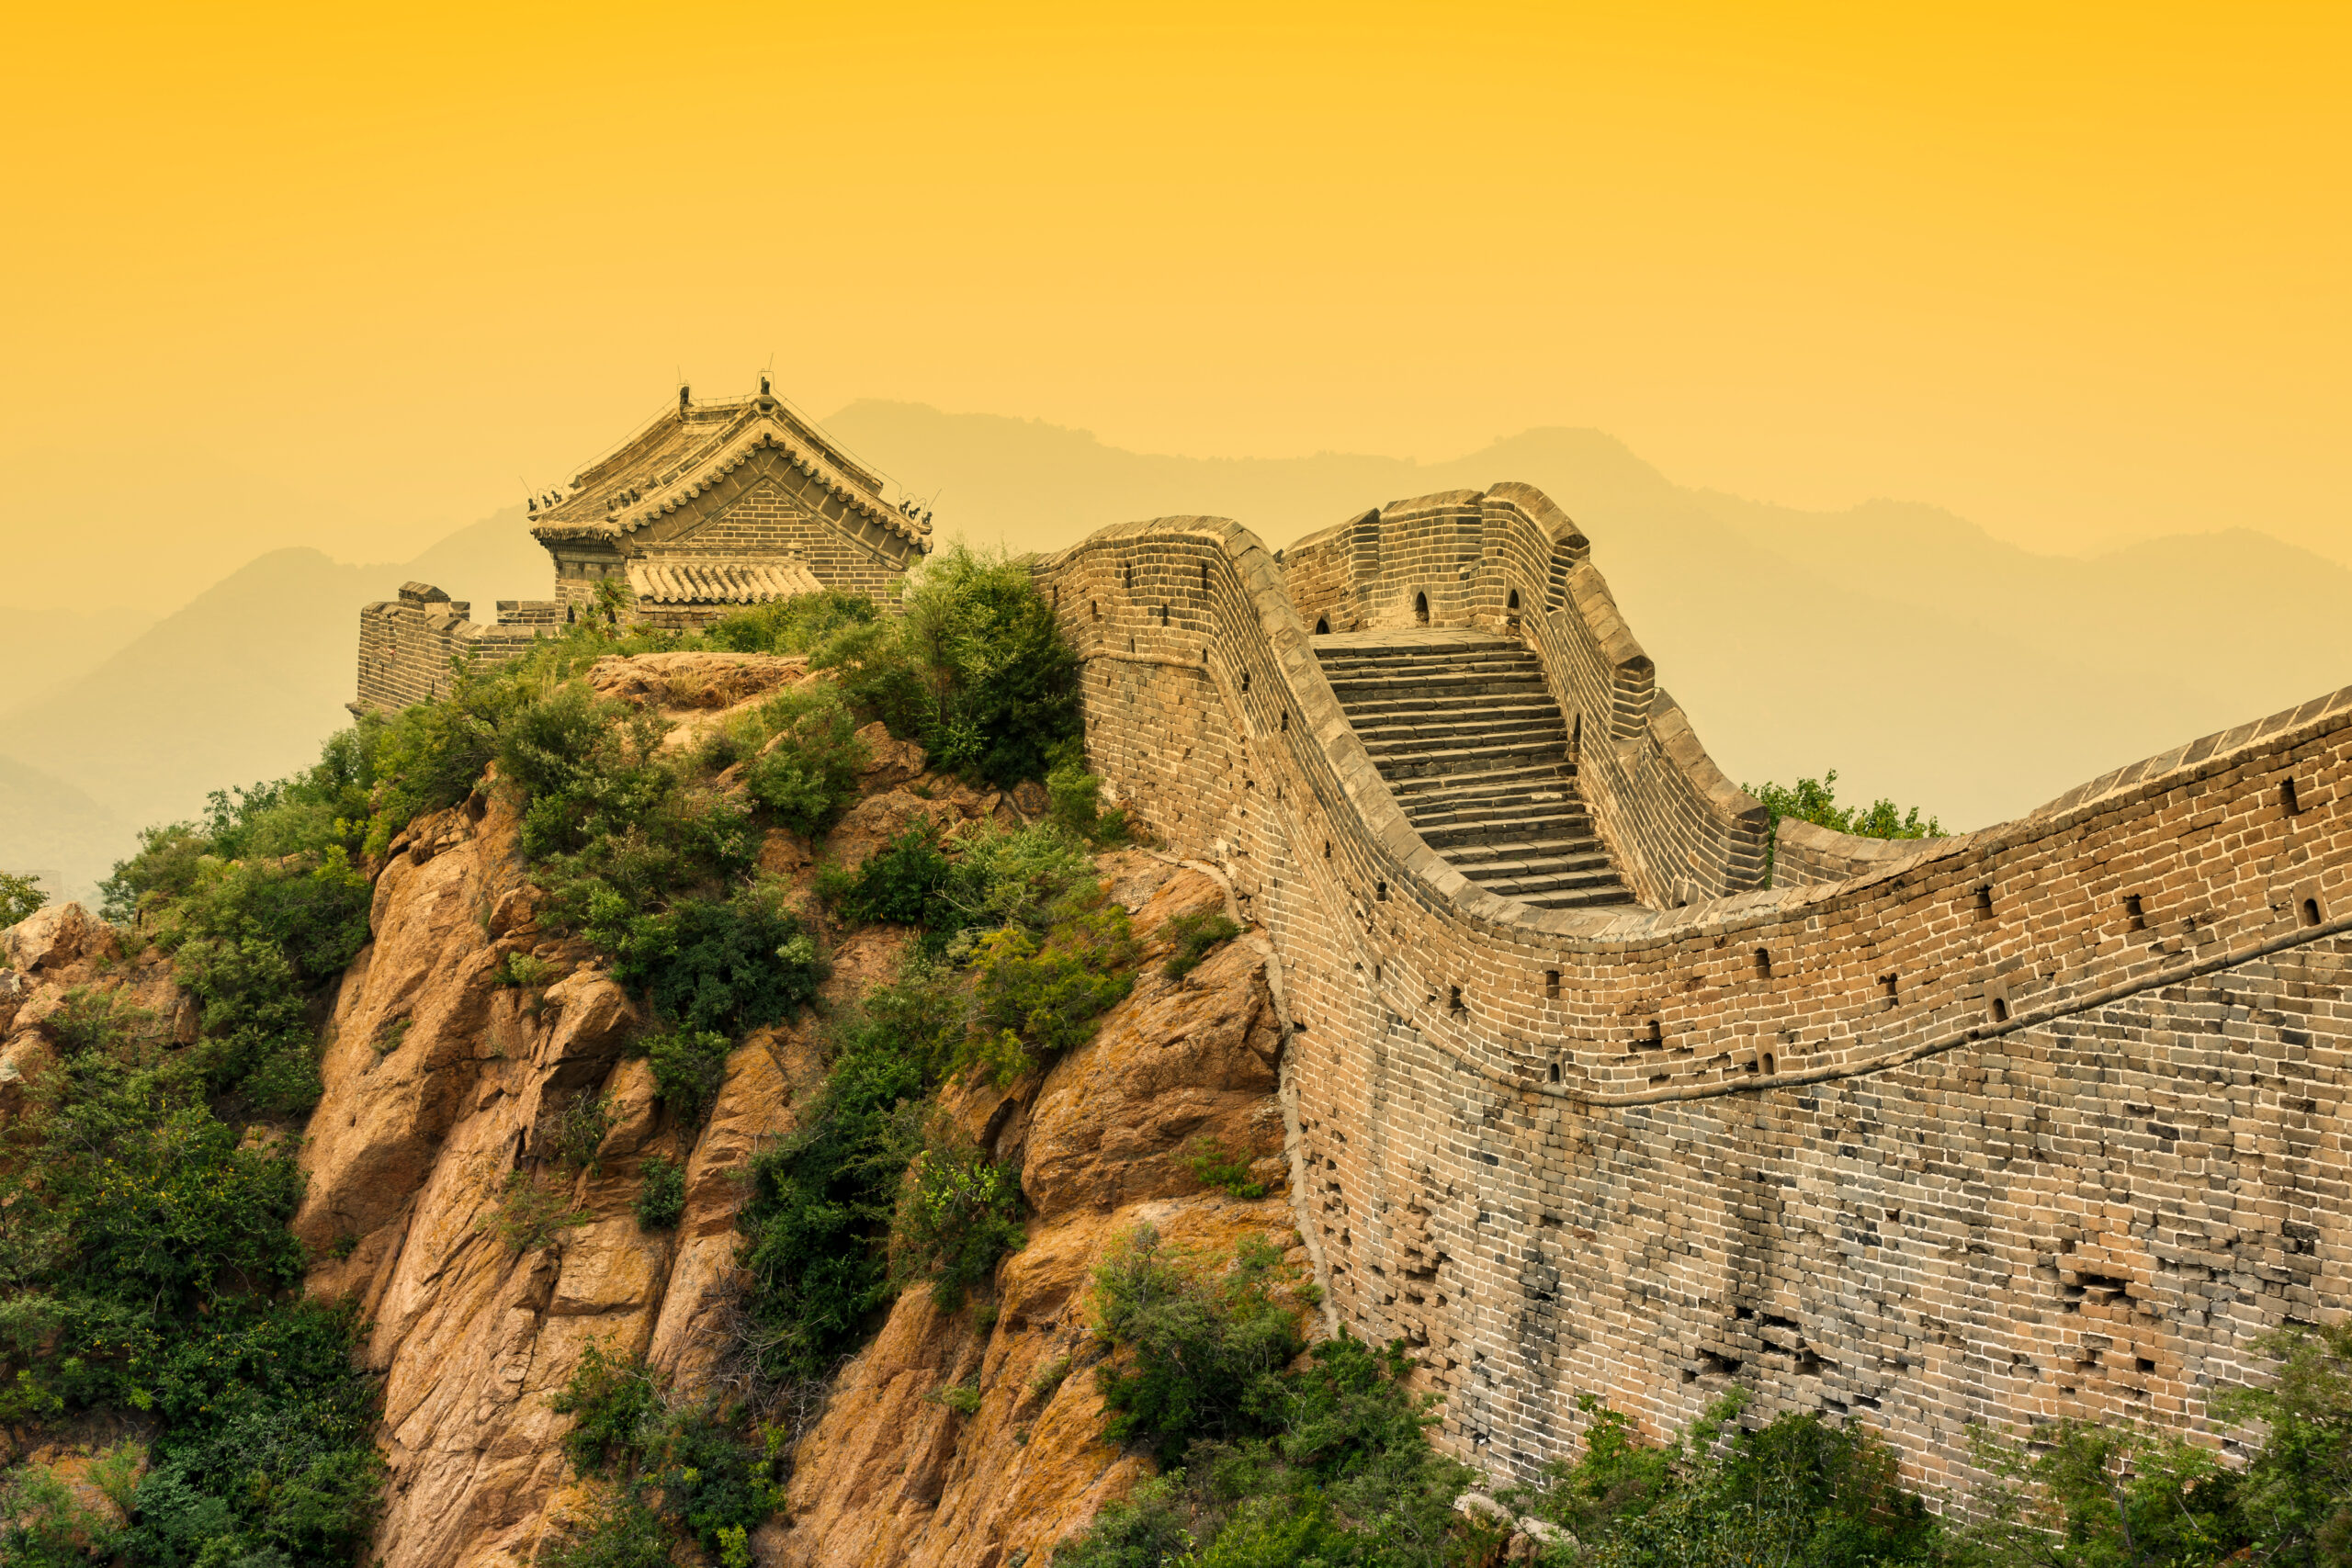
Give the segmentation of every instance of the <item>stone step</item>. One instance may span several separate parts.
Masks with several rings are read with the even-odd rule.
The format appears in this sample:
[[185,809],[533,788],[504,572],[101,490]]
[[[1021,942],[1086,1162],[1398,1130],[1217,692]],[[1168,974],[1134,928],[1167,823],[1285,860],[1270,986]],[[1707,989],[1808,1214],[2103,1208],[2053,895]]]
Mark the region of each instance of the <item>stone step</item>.
[[1402,750],[1426,750],[1430,748],[1548,742],[1555,755],[1564,757],[1568,734],[1555,716],[1550,722],[1520,718],[1495,720],[1473,716],[1453,720],[1436,713],[1413,721],[1393,720],[1372,726],[1357,725],[1357,733],[1370,753],[1377,758]]
[[1436,714],[1503,716],[1521,716],[1549,720],[1555,719],[1559,711],[1547,694],[1540,691],[1468,695],[1450,694],[1442,699],[1435,698],[1424,688],[1412,694],[1372,699],[1341,705],[1356,727]]
[[1317,659],[1366,750],[1423,840],[1480,886],[1544,908],[1600,908],[1633,903],[1578,795],[1566,755],[1569,730],[1533,654],[1517,643],[1442,629],[1417,633],[1360,633],[1314,639]]
[[1447,744],[1415,748],[1408,746],[1375,749],[1368,745],[1382,775],[1392,782],[1459,774],[1472,774],[1490,769],[1499,760],[1511,759],[1528,761],[1559,759],[1565,736],[1522,739],[1510,738],[1475,745]]
[[1604,849],[1588,817],[1581,814],[1530,814],[1476,816],[1439,821],[1408,813],[1408,819],[1430,846],[1452,858],[1498,846],[1545,844]]
[[1478,875],[1512,874],[1540,870],[1576,871],[1596,870],[1613,878],[1615,873],[1605,849],[1595,838],[1579,839],[1551,838],[1449,846],[1444,858],[1470,875],[1476,866]]
[[1374,703],[1408,703],[1440,697],[1452,704],[1490,698],[1518,698],[1521,701],[1554,701],[1540,677],[1521,677],[1491,670],[1465,670],[1465,673],[1431,669],[1424,674],[1369,674],[1331,682],[1331,693],[1347,710]]

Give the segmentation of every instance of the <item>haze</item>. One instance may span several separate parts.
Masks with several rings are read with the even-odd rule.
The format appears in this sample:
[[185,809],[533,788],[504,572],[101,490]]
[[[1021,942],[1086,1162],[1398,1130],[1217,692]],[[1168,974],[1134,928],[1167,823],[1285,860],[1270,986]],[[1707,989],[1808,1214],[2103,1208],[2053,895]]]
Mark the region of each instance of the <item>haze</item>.
[[[2040,556],[2095,556],[2143,541],[2245,530],[2195,559],[2274,582],[2352,562],[2346,204],[2347,15],[2341,7],[1920,10],[1588,7],[801,7],[695,8],[58,8],[18,18],[0,128],[11,151],[12,243],[0,250],[0,525],[17,700],[27,702],[272,547],[304,544],[345,561],[405,562],[456,529],[560,481],[690,383],[710,396],[748,390],[761,368],[818,415],[896,403],[1089,431],[1108,447],[1193,459],[1284,459],[1332,452],[1443,466],[1530,430],[1600,430],[1747,534],[1867,592],[1874,561],[1933,573],[1952,514]],[[887,460],[936,500],[940,525],[1026,547],[1062,542],[1130,494],[1043,472],[957,491],[978,457],[916,446]],[[2352,677],[2310,651],[2333,624],[2311,625],[2245,663],[2245,694],[2318,693]],[[1389,495],[1288,496],[1260,469],[1234,492],[1271,544]],[[1773,751],[1868,771],[1857,750],[1911,746],[1915,725],[1850,721]],[[2199,625],[2193,604],[2138,636],[2263,643],[2262,626]],[[1991,702],[1962,660],[1941,670],[1946,698]],[[1661,566],[1627,600],[1669,603],[1675,577]],[[1722,673],[1662,670],[1684,700]],[[1690,650],[1736,661],[1735,627]],[[1839,515],[1810,534],[1771,506]],[[1973,780],[1972,811],[2010,796]]]

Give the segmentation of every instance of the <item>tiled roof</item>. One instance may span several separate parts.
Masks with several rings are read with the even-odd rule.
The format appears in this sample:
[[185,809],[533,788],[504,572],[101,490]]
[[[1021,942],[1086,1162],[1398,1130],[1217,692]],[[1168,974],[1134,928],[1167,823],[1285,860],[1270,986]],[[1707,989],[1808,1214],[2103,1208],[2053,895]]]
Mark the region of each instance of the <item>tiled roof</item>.
[[750,560],[699,557],[653,557],[633,559],[627,568],[629,585],[638,601],[650,604],[746,604],[763,603],[821,591],[821,584],[803,563],[787,559]]
[[571,493],[534,518],[533,533],[543,541],[568,538],[620,538],[675,510],[763,449],[772,449],[845,504],[922,548],[931,526],[881,499],[881,479],[848,457],[777,398],[763,395],[738,400],[684,406],[666,412],[631,440],[574,478]]

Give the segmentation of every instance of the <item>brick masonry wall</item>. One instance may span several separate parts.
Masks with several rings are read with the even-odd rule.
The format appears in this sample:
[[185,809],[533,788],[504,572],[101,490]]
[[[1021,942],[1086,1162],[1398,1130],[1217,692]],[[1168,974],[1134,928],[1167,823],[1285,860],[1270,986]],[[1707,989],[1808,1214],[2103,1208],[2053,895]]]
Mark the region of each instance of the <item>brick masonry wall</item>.
[[[2206,1394],[2253,1371],[2256,1333],[2340,1310],[2352,1261],[2344,1133],[2352,830],[2341,784],[2352,755],[2352,691],[2120,771],[2009,825],[1914,846],[1852,880],[1743,892],[1736,856],[1688,908],[1537,912],[1476,888],[1419,841],[1364,754],[1315,663],[1303,615],[1339,605],[1329,552],[1346,549],[1351,601],[1375,617],[1411,599],[1361,581],[1367,543],[1428,583],[1466,564],[1467,502],[1445,497],[1407,549],[1352,525],[1301,543],[1287,563],[1324,598],[1294,605],[1281,568],[1236,524],[1188,517],[1107,529],[1038,569],[1082,658],[1091,764],[1177,853],[1219,863],[1276,947],[1292,1024],[1284,1071],[1300,1116],[1295,1192],[1336,1308],[1364,1335],[1408,1338],[1446,1404],[1443,1438],[1466,1459],[1518,1476],[1574,1451],[1577,1392],[1602,1393],[1654,1430],[1689,1419],[1733,1380],[1755,1392],[1758,1410],[1842,1410],[1886,1431],[1916,1482],[1947,1484],[1964,1475],[1967,1424],[2084,1411],[2202,1425]],[[1482,497],[1477,568],[1444,612],[1506,624],[1512,584],[1556,690],[1585,705],[1584,781],[1606,749],[1617,835],[1656,856],[1677,831],[1736,843],[1694,738],[1680,730],[1595,597],[1580,540],[1533,492]]]
[[467,602],[452,602],[436,588],[411,582],[396,600],[371,604],[361,608],[355,712],[389,712],[448,694],[454,677],[453,661],[462,656],[477,667],[490,667],[521,655],[542,630],[562,621],[562,606],[556,601],[499,602],[499,624],[488,627],[470,621]]

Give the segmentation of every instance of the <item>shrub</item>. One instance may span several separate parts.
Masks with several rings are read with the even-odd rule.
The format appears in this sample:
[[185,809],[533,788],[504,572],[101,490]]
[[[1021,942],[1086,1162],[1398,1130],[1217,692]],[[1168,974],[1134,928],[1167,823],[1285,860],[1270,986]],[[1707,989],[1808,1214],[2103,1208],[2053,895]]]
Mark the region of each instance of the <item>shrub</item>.
[[40,888],[38,876],[0,872],[0,931],[24,920],[48,902],[48,895]]
[[1228,1269],[1211,1275],[1199,1261],[1164,1249],[1157,1230],[1146,1223],[1121,1241],[1095,1273],[1091,1295],[1095,1335],[1125,1355],[1096,1370],[1114,1439],[1148,1441],[1165,1464],[1177,1464],[1193,1440],[1234,1438],[1262,1432],[1274,1415],[1283,1391],[1278,1373],[1302,1348],[1296,1306],[1277,1299],[1279,1255],[1262,1242],[1245,1242]]
[[1140,1228],[1098,1273],[1094,1297],[1098,1325],[1121,1325],[1125,1362],[1097,1370],[1114,1416],[1112,1434],[1152,1440],[1170,1471],[1056,1550],[1057,1564],[1120,1565],[1181,1561],[1215,1564],[1367,1563],[1430,1565],[1490,1561],[1496,1532],[1456,1516],[1452,1506],[1476,1474],[1430,1449],[1425,1438],[1437,1401],[1408,1388],[1412,1363],[1400,1341],[1381,1349],[1344,1333],[1317,1345],[1303,1367],[1286,1368],[1297,1347],[1294,1310],[1274,1300],[1275,1256],[1263,1243],[1245,1244],[1224,1273],[1163,1253],[1147,1228]]
[[619,1113],[610,1097],[582,1092],[571,1098],[557,1122],[553,1141],[553,1153],[558,1160],[572,1168],[594,1173],[602,1170],[598,1151],[618,1121]]
[[1789,817],[1847,834],[1886,840],[1912,840],[1942,836],[1939,820],[1931,816],[1922,823],[1917,807],[1903,812],[1891,799],[1880,798],[1867,807],[1839,807],[1835,796],[1836,770],[1831,770],[1821,779],[1801,778],[1791,787],[1770,782],[1760,785],[1741,787],[1763,804],[1769,812],[1766,878],[1769,885],[1779,822]]
[[734,1033],[786,1019],[813,998],[827,969],[798,912],[787,906],[782,883],[764,881],[742,887],[725,899],[696,897],[683,898],[660,914],[633,915],[614,908],[610,931],[616,979],[643,987],[655,1013],[694,1031]]
[[1219,1141],[1209,1136],[1194,1140],[1187,1163],[1193,1177],[1204,1186],[1220,1189],[1237,1199],[1253,1201],[1263,1198],[1268,1190],[1264,1184],[1250,1180],[1252,1161],[1245,1155],[1227,1150]]
[[547,1399],[553,1413],[576,1417],[564,1440],[565,1452],[582,1475],[610,1473],[615,1467],[631,1468],[650,1441],[652,1426],[662,1413],[662,1402],[651,1381],[639,1367],[608,1355],[601,1344],[591,1341],[564,1387]]
[[551,1410],[576,1416],[565,1450],[581,1473],[615,1477],[622,1483],[611,1501],[632,1513],[624,1530],[606,1521],[585,1533],[589,1539],[619,1540],[635,1550],[674,1530],[691,1537],[707,1551],[720,1551],[730,1540],[740,1551],[748,1530],[781,1505],[783,1495],[774,1478],[774,1457],[707,1404],[673,1404],[663,1400],[639,1365],[618,1361],[592,1343],[565,1388],[548,1398]]
[[698,1128],[721,1091],[732,1046],[727,1034],[684,1027],[654,1032],[639,1043],[650,1063],[657,1100],[688,1129]]
[[855,736],[856,721],[847,703],[831,683],[817,683],[783,693],[763,706],[761,718],[774,729],[775,738],[746,769],[745,781],[752,795],[768,807],[781,823],[802,836],[813,838],[822,833],[856,797],[858,774],[871,761],[865,746]]
[[1736,1424],[1747,1395],[1736,1390],[1661,1450],[1641,1445],[1627,1422],[1588,1394],[1577,1401],[1589,1417],[1583,1458],[1554,1468],[1548,1488],[1512,1501],[1535,1516],[1569,1529],[1587,1550],[1583,1561],[1622,1568],[1660,1568],[1694,1560],[1784,1561],[1839,1568],[1942,1562],[1946,1551],[1942,1530],[1921,1499],[1899,1486],[1894,1450],[1856,1423],[1831,1428],[1812,1413],[1783,1415],[1763,1427],[1747,1428]]
[[175,974],[199,1004],[200,1056],[209,1086],[217,1092],[242,1091],[263,1110],[288,1113],[308,1110],[320,1093],[310,999],[337,978],[368,939],[370,888],[337,845],[314,857],[303,855],[273,862],[223,862],[205,855],[188,865],[177,896],[167,904],[150,904],[158,947],[174,954]]
[[983,1402],[982,1393],[976,1382],[959,1385],[944,1385],[934,1391],[933,1397],[936,1402],[963,1416],[969,1416],[977,1415]]
[[930,558],[908,581],[900,619],[839,633],[814,659],[838,671],[842,688],[856,704],[881,717],[894,735],[921,742],[936,765],[1005,787],[1043,775],[1055,750],[1080,732],[1076,655],[1060,635],[1053,612],[1025,568],[1005,556],[976,553],[958,545]]
[[508,1174],[492,1206],[479,1216],[474,1224],[477,1233],[495,1236],[511,1255],[531,1251],[548,1245],[565,1230],[584,1224],[589,1217],[585,1212],[570,1208],[564,1197],[519,1169]]
[[1169,920],[1166,930],[1175,947],[1163,967],[1163,975],[1172,980],[1183,978],[1202,963],[1211,949],[1240,934],[1242,927],[1220,911],[1192,913]]
[[754,1157],[748,1198],[737,1220],[743,1237],[737,1259],[751,1278],[747,1309],[762,1336],[761,1370],[767,1377],[820,1377],[856,1342],[866,1321],[891,1295],[887,1240],[907,1165],[922,1145],[922,1104],[944,1069],[962,1032],[964,1000],[947,977],[918,959],[890,987],[876,987],[830,1028],[827,1044],[832,1058],[827,1078],[794,1131]]
[[818,649],[844,631],[876,622],[880,612],[872,599],[864,594],[828,590],[759,605],[727,615],[705,629],[701,637],[712,648],[741,652],[805,653]]
[[494,976],[496,983],[502,986],[532,988],[545,987],[567,972],[564,965],[523,951],[512,951],[505,954]]
[[1033,1397],[1041,1402],[1049,1401],[1067,1379],[1073,1367],[1073,1357],[1064,1352],[1046,1363],[1031,1380],[1029,1390]]
[[648,1157],[641,1168],[642,1187],[634,1210],[640,1226],[649,1230],[673,1229],[683,1215],[685,1195],[685,1166],[657,1155]]
[[842,919],[860,922],[877,921],[936,927],[950,917],[950,908],[943,897],[954,877],[954,865],[940,850],[937,829],[928,824],[914,825],[865,858],[853,873],[834,870],[820,883],[820,894]]
[[995,1162],[951,1118],[934,1117],[921,1152],[913,1158],[896,1210],[889,1244],[901,1280],[928,1280],[935,1303],[944,1310],[958,1310],[967,1291],[989,1278],[1001,1256],[1021,1247],[1024,1235],[1018,1216],[1021,1199],[1018,1168]]
[[978,939],[969,960],[974,976],[974,1043],[963,1060],[991,1067],[999,1082],[1010,1082],[1018,1072],[1087,1041],[1099,1017],[1128,994],[1134,982],[1130,966],[1137,952],[1125,911],[1096,885],[1062,901],[1042,940],[1023,927],[1008,926]]
[[48,1465],[31,1461],[0,1475],[0,1561],[25,1568],[85,1568],[87,1563],[108,1561],[119,1551],[121,1532],[101,1510],[85,1506],[62,1479]]
[[595,1491],[582,1514],[558,1518],[540,1559],[553,1568],[673,1568],[674,1545],[671,1531],[659,1514],[631,1490],[616,1488]]

